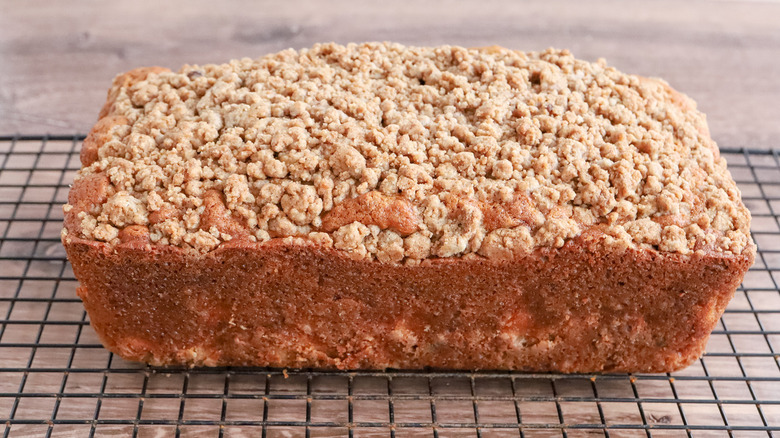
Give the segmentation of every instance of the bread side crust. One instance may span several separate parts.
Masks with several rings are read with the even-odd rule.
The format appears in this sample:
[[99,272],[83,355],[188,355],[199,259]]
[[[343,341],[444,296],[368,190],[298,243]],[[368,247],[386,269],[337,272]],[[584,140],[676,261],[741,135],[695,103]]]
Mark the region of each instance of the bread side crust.
[[80,285],[78,292],[90,316],[91,323],[108,349],[126,359],[161,365],[254,366],[337,369],[433,368],[438,369],[498,369],[570,372],[670,372],[687,366],[702,354],[708,338],[745,272],[753,262],[752,251],[739,256],[718,253],[685,255],[632,250],[621,253],[605,251],[596,236],[584,235],[557,249],[542,248],[506,263],[476,257],[465,259],[432,259],[415,266],[387,265],[376,261],[354,260],[339,251],[319,246],[303,239],[273,239],[262,244],[236,239],[203,256],[174,247],[127,243],[114,246],[74,237],[63,240]]

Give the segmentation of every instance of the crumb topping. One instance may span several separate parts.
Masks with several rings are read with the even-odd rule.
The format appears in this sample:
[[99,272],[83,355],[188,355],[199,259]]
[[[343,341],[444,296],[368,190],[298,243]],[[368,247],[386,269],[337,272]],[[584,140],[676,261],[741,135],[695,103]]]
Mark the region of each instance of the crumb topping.
[[125,227],[147,227],[150,242],[207,252],[232,239],[257,241],[294,236],[384,263],[414,262],[431,257],[454,257],[474,253],[488,258],[508,259],[540,247],[559,247],[588,230],[598,229],[600,242],[614,248],[649,248],[683,254],[706,249],[740,254],[750,243],[749,214],[695,103],[663,82],[622,73],[604,63],[576,60],[566,49],[527,53],[498,48],[412,47],[383,43],[353,45],[323,44],[299,51],[288,50],[256,59],[243,59],[220,65],[184,66],[178,73],[156,68],[134,70],[116,78],[100,120],[84,143],[81,168],[67,207],[82,237],[119,244]]

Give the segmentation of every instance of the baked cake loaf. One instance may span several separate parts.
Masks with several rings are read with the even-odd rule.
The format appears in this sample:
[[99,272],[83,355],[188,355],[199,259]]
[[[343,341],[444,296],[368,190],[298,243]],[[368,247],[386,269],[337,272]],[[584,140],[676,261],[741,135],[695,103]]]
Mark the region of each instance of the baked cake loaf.
[[176,73],[159,67],[137,69],[116,77],[98,121],[82,145],[82,165],[69,195],[62,236],[90,321],[107,348],[126,359],[161,365],[308,367],[331,369],[500,369],[573,372],[666,372],[686,366],[701,355],[710,333],[755,257],[755,247],[749,234],[750,216],[696,105],[662,81],[621,73],[603,62],[578,61],[567,50],[526,53],[499,48],[415,47],[378,43],[342,46],[327,44],[219,65],[185,66]]

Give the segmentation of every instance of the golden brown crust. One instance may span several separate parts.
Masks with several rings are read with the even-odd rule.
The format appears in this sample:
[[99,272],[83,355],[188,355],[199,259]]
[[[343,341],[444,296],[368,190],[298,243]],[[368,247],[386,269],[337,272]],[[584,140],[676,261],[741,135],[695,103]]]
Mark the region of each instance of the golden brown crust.
[[149,235],[149,231],[147,227],[142,225],[131,225],[119,231],[118,236],[120,242],[123,247],[130,247],[146,250],[151,249]]
[[83,233],[81,222],[88,219],[89,214],[94,210],[100,207],[108,198],[111,188],[109,179],[107,175],[103,173],[95,173],[76,180],[72,186],[68,194],[68,203],[65,207],[64,225],[67,230],[78,235]]
[[200,226],[201,230],[210,231],[213,227],[221,234],[229,235],[231,239],[236,238],[248,238],[249,234],[246,229],[240,222],[240,220],[232,216],[231,212],[227,209],[221,193],[215,190],[210,190],[204,195],[203,202],[204,211],[200,219]]
[[83,142],[80,154],[80,159],[83,166],[88,166],[99,159],[98,150],[106,143],[112,139],[112,129],[122,126],[128,126],[128,119],[120,115],[107,115],[100,118],[91,130]]
[[502,228],[511,229],[522,225],[532,227],[536,221],[536,215],[531,200],[526,195],[518,194],[513,201],[502,204],[498,204],[493,202],[487,203],[483,203],[480,207],[484,215],[483,222],[487,232]]
[[354,222],[359,222],[365,225],[374,225],[383,230],[392,230],[404,236],[408,236],[419,229],[418,218],[418,212],[412,203],[402,197],[392,197],[373,191],[357,197],[346,200],[337,205],[327,214],[323,217],[321,230],[327,232],[335,231]]

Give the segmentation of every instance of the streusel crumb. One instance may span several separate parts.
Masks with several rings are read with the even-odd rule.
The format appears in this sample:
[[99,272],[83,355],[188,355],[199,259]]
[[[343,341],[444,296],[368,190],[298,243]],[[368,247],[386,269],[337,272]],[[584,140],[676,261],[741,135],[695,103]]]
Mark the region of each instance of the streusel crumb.
[[407,47],[396,44],[373,43],[356,45],[323,44],[299,51],[288,50],[254,60],[243,59],[220,65],[184,66],[178,73],[156,68],[135,70],[116,79],[101,119],[85,142],[77,185],[83,180],[100,190],[99,202],[77,205],[81,237],[117,243],[125,226],[147,226],[150,241],[206,252],[235,237],[257,241],[294,236],[385,263],[474,254],[504,260],[540,247],[560,247],[589,228],[600,227],[603,244],[619,249],[650,248],[681,254],[706,249],[740,254],[749,244],[749,213],[709,134],[705,119],[693,102],[661,81],[621,73],[602,62],[577,61],[566,49],[527,53],[497,48]]

